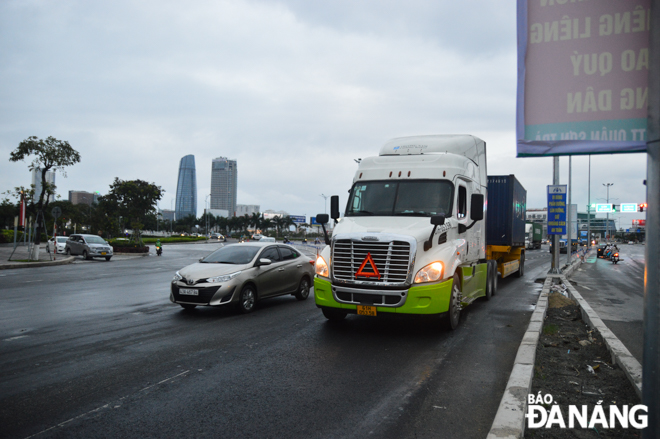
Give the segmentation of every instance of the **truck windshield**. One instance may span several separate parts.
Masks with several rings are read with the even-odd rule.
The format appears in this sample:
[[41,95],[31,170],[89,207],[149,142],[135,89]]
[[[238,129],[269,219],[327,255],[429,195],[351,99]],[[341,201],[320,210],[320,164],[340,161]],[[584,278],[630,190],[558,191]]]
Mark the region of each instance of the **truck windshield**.
[[451,182],[446,180],[417,180],[395,181],[376,181],[358,182],[352,188],[345,216],[429,216],[441,214],[451,216],[453,186]]

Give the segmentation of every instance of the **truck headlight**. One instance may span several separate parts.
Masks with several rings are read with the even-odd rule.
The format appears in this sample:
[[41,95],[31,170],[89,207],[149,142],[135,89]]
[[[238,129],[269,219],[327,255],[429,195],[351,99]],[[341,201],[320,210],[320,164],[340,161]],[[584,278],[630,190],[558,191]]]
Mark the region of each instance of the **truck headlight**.
[[324,277],[329,277],[329,271],[328,266],[324,259],[320,256],[319,256],[316,261],[315,266],[315,271],[317,275]]
[[227,282],[232,279],[239,275],[242,272],[240,271],[226,275],[224,275],[208,278],[207,277],[206,282],[212,283]]
[[443,272],[443,266],[442,262],[437,261],[430,264],[419,270],[415,277],[414,282],[415,283],[433,282],[438,280],[442,278]]

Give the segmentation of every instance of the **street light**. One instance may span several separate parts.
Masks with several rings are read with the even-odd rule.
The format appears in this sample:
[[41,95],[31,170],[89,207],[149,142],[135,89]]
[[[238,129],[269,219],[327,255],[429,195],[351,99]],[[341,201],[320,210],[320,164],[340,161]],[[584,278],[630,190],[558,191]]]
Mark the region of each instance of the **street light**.
[[[606,215],[606,240],[609,235],[609,211]],[[609,204],[609,187],[615,184],[613,183],[607,183],[602,185],[607,187],[607,198],[606,203]]]
[[329,196],[325,196],[324,194],[319,195],[324,198],[325,202],[325,212],[323,212],[327,214],[327,198],[329,198]]
[[209,225],[208,216],[210,207],[208,204],[208,199],[211,195],[212,194],[208,194],[205,198],[205,215],[206,225],[205,232],[207,236],[207,241],[209,237],[208,231]]

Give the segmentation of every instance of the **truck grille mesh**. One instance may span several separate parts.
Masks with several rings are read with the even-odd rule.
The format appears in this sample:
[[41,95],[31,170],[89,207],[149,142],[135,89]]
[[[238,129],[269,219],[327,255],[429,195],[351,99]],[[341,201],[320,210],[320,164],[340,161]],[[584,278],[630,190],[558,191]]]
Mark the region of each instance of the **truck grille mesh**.
[[[403,241],[379,242],[364,242],[347,239],[335,241],[333,248],[332,261],[334,279],[353,282],[360,281],[401,284],[405,283],[408,277],[410,260],[410,243]],[[380,279],[376,277],[367,277],[355,276],[369,253],[380,275]],[[368,262],[364,271],[373,272],[372,268]]]

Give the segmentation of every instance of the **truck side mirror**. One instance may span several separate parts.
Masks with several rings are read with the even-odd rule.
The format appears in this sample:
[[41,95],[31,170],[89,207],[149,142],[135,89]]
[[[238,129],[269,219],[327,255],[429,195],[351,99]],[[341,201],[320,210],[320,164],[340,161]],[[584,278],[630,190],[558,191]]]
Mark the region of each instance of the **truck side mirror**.
[[478,221],[483,220],[484,216],[483,206],[484,206],[484,194],[472,194],[471,198],[470,215],[470,219],[474,221]]
[[335,220],[336,220],[340,217],[339,208],[339,198],[337,195],[333,195],[332,197],[331,195],[331,218]]
[[440,225],[444,225],[445,221],[445,216],[441,214],[439,215],[435,215],[431,216],[431,224],[436,226]]
[[317,214],[316,218],[316,222],[323,225],[328,223],[329,221],[329,216],[326,214]]

